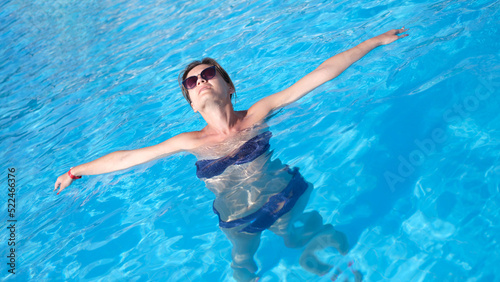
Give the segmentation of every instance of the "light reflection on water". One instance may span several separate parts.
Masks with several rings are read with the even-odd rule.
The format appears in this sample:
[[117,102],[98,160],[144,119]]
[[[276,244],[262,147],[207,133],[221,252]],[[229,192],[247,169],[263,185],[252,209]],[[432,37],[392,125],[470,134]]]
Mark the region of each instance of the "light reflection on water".
[[[498,59],[497,26],[498,2],[413,2],[333,3],[253,1],[212,2],[66,2],[60,1],[23,3],[16,1],[2,3],[1,16],[0,110],[3,162],[18,169],[19,268],[16,279],[85,280],[97,279],[166,280],[229,280],[230,244],[217,227],[217,217],[211,213],[212,196],[195,176],[194,157],[184,153],[118,173],[84,178],[55,198],[51,188],[57,176],[73,166],[114,151],[153,145],[183,131],[200,129],[203,124],[201,118],[192,113],[177,87],[177,74],[187,62],[206,56],[217,58],[232,77],[237,87],[237,109],[244,109],[260,98],[285,88],[330,56],[383,31],[405,25],[411,28],[410,37],[370,53],[338,78],[291,105],[269,121],[274,137],[270,140],[275,156],[292,166],[298,166],[308,181],[316,185],[308,207],[320,211],[323,218],[348,234],[353,249],[345,260],[327,252],[321,256],[344,267],[347,260],[353,260],[367,281],[497,279],[499,219],[498,118]],[[256,257],[265,280],[318,280],[298,266],[299,251],[286,249],[278,238],[266,232]],[[434,129],[444,130],[446,141],[437,143],[429,153],[423,152],[416,142],[432,138]],[[384,176],[387,171],[403,178],[391,187]],[[407,162],[414,168],[405,175],[398,170]],[[413,165],[409,158],[421,151],[424,157]],[[481,95],[477,105],[468,104],[476,93]]]

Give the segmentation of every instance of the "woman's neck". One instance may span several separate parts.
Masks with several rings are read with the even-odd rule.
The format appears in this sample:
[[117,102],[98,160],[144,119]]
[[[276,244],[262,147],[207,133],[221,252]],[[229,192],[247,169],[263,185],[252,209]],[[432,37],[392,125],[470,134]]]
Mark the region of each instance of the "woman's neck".
[[237,130],[237,126],[239,118],[237,114],[233,108],[232,103],[228,103],[224,105],[211,104],[205,107],[203,112],[200,111],[200,113],[203,117],[207,123],[206,129],[208,134],[212,134],[221,135],[225,136],[230,135]]

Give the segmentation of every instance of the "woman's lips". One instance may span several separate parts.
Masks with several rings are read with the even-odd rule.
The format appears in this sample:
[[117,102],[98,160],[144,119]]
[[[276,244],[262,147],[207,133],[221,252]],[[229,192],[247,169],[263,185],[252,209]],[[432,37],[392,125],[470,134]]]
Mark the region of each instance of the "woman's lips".
[[203,88],[202,86],[198,92],[198,95],[201,94],[202,91],[206,89],[210,89],[210,87],[208,86],[203,86]]

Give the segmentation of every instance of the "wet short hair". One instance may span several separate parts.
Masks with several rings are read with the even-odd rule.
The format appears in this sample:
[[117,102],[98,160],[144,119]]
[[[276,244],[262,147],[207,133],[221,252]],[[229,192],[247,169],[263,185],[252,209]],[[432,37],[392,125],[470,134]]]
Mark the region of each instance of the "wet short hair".
[[[179,76],[178,81],[184,97],[188,102],[191,106],[191,100],[188,91],[182,83],[186,78],[189,72],[194,68],[199,65],[204,64],[208,65],[215,66],[217,71],[228,85],[228,86],[232,87],[234,91],[236,91],[233,83],[227,72],[224,70],[216,60],[207,57],[201,60],[197,60],[192,62],[183,70]],[[231,98],[234,96],[231,94]]]

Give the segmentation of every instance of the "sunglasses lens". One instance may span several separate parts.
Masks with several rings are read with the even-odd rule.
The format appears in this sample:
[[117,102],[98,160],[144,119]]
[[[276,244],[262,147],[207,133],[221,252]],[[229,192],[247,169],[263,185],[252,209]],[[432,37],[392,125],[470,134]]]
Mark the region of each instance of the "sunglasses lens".
[[202,71],[201,75],[204,79],[208,80],[213,78],[216,74],[216,71],[215,66],[211,66],[213,67],[206,68],[206,69]]
[[[213,66],[203,70],[201,73],[201,77],[206,80],[209,80],[216,76],[216,70],[215,66]],[[198,78],[197,76],[192,76],[190,77],[189,77],[182,82],[185,88],[189,90],[195,88],[197,84]]]
[[192,77],[188,77],[183,83],[185,88],[187,89],[191,89],[196,87],[197,79],[199,79],[195,76],[190,76]]

